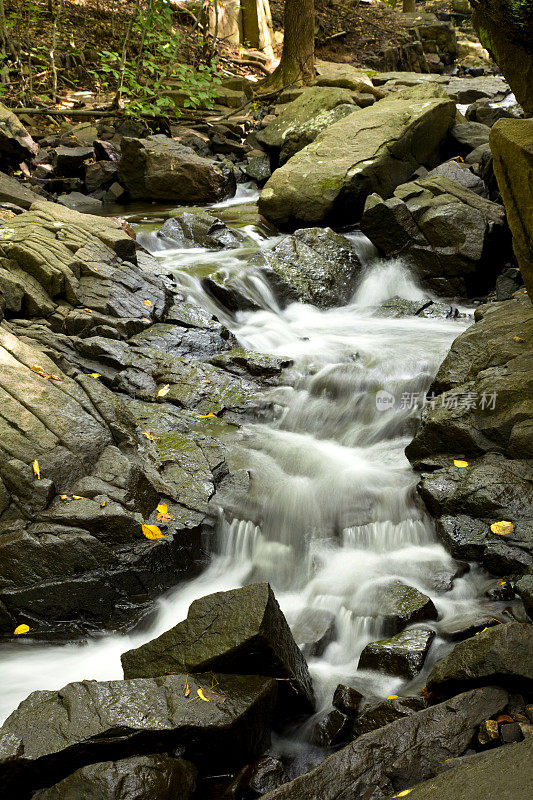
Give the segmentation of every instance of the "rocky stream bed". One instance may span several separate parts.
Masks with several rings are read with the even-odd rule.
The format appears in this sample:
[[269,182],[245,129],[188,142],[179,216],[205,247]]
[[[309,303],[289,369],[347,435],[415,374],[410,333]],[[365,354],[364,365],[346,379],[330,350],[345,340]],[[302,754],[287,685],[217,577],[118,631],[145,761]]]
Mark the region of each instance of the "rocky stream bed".
[[312,799],[526,797],[532,788],[533,706],[532,390],[533,342],[531,201],[533,122],[523,118],[502,78],[395,73],[368,75],[337,64],[304,90],[291,90],[259,125],[175,132],[174,138],[102,125],[34,141],[8,112],[1,124],[10,157],[34,164],[33,184],[0,174],[0,681],[0,781],[4,798],[45,800]]

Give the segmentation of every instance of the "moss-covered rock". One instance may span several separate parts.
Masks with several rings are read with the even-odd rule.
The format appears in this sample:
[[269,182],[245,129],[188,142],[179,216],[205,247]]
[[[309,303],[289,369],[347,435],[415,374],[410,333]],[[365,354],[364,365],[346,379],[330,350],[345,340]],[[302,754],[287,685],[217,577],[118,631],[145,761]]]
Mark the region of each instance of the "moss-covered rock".
[[363,649],[358,665],[359,669],[375,670],[409,679],[415,677],[422,668],[431,643],[435,635],[434,631],[424,628],[417,628],[404,631],[390,638],[370,643]]

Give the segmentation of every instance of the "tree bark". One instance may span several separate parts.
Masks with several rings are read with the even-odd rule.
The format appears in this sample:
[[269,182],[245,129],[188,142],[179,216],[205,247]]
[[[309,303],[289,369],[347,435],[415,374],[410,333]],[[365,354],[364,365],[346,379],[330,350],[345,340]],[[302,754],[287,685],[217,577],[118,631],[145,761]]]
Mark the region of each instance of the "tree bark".
[[403,5],[402,9],[403,13],[415,13],[417,9],[416,8],[416,0],[403,0]]
[[279,65],[272,74],[261,86],[269,91],[289,85],[309,83],[315,76],[314,63],[314,33],[315,17],[314,0],[285,0],[284,13],[284,38],[282,55]]

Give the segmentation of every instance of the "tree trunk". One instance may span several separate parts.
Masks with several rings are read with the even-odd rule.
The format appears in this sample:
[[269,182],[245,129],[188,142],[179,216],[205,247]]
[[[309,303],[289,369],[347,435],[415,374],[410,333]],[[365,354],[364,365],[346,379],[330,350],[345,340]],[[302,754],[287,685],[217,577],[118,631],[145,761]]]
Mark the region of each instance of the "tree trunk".
[[289,85],[309,83],[315,76],[314,63],[314,29],[315,21],[314,0],[285,0],[284,13],[284,38],[282,55],[279,65],[269,78],[261,86],[269,91]]
[[415,13],[417,9],[416,8],[416,0],[403,0],[403,5],[402,9],[403,13]]

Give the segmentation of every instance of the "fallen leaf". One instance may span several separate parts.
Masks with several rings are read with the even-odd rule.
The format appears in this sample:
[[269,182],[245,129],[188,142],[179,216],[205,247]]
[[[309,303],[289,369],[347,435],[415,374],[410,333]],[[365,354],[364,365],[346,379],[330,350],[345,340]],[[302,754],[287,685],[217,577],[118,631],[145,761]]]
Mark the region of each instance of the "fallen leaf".
[[217,693],[212,690],[208,689],[204,689],[202,690],[198,690],[203,692],[204,697],[201,699],[205,699],[207,701],[224,702],[226,698],[224,695]]
[[507,583],[508,582],[504,580],[500,580],[499,582],[498,580],[498,585],[501,586],[505,586]]
[[186,698],[189,697],[191,690],[191,686],[188,681],[188,675],[187,673],[184,689],[184,695]]
[[51,374],[47,376],[48,379],[56,381],[61,381],[63,380],[61,376]]
[[30,368],[32,371],[38,374],[43,377],[48,378],[47,374],[43,368],[38,365],[34,364],[32,364]]
[[64,494],[61,494],[60,497],[61,501],[68,504],[69,503],[71,499],[68,495]]
[[484,627],[481,631],[479,631],[475,634],[476,636],[490,629],[488,627]]
[[501,714],[496,717],[496,721],[499,723],[510,723],[514,722],[514,719],[509,715],[505,714]]
[[455,467],[459,468],[463,468],[468,466],[469,465],[467,461],[459,460],[454,460],[453,463]]
[[209,414],[203,415],[198,415],[198,418],[203,419],[211,418],[212,417],[216,417],[216,414],[212,412],[207,413]]
[[197,694],[200,699],[206,702],[210,702],[204,693],[204,691],[201,687],[197,690]]
[[76,495],[72,495],[72,499],[77,500],[83,500],[88,499],[84,497]]
[[392,694],[394,695],[391,695],[386,698],[387,700],[394,699],[399,699],[399,697],[400,696]]
[[393,798],[396,798],[403,797],[411,793],[412,789],[407,789],[393,796]]
[[157,396],[160,397],[166,396],[168,393],[170,389],[170,384],[166,384],[157,392]]
[[106,507],[106,502],[105,500],[100,503],[100,507],[102,508]]
[[519,336],[514,336],[513,339],[514,342],[518,343],[522,343],[525,341],[524,338],[523,338]]
[[93,313],[93,310],[87,307],[83,309],[85,310],[85,311],[89,313]]
[[39,463],[38,460],[34,460],[33,465],[33,471],[35,476],[39,479],[41,478],[40,471]]
[[494,533],[500,535],[505,535],[514,532],[514,526],[512,522],[508,521],[500,521],[494,523],[490,526],[490,530]]
[[159,527],[155,525],[142,524],[142,532],[147,539],[154,540],[164,538],[162,533]]
[[147,299],[144,300],[144,305],[147,307],[151,307],[152,305],[151,301]]
[[95,372],[94,372],[90,374],[93,378],[97,379],[102,376],[100,375],[102,374]]
[[168,513],[168,507],[166,503],[162,503],[157,506],[157,519],[160,521],[167,521],[173,519],[172,515]]
[[24,634],[28,632],[31,628],[26,624],[21,624],[15,628],[14,633],[16,635]]
[[148,440],[153,441],[157,438],[154,433],[150,431],[150,432],[146,430],[142,431],[142,433]]

